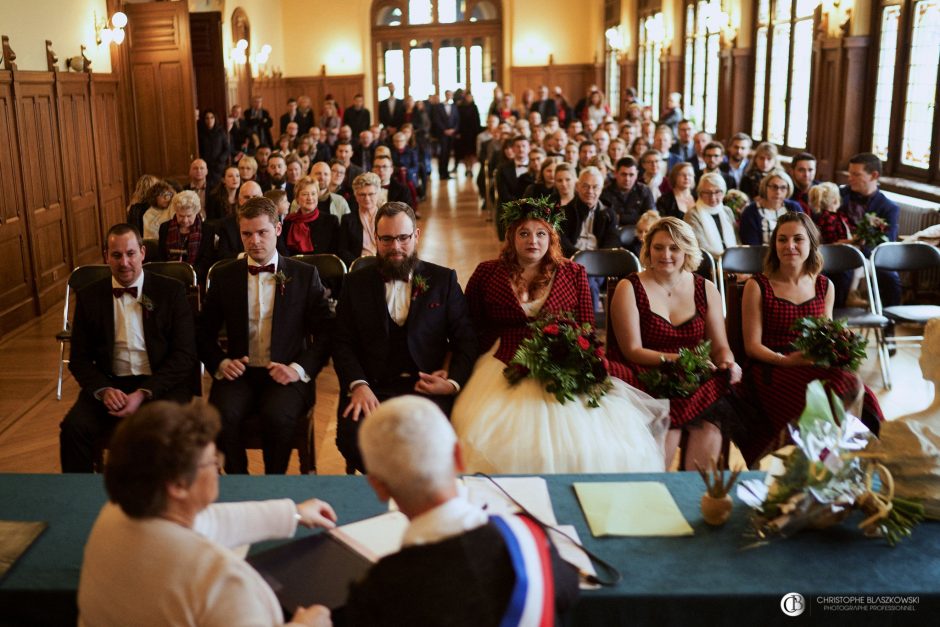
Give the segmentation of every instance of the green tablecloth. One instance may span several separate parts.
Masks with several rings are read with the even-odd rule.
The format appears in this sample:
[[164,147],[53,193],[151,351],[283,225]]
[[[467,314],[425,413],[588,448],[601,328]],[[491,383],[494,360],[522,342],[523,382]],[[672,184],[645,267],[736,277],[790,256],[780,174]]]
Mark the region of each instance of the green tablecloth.
[[[696,473],[674,473],[655,475],[559,475],[546,477],[558,521],[575,525],[585,544],[617,566],[624,576],[617,587],[584,592],[570,623],[580,625],[676,625],[721,624],[735,625],[800,624],[934,624],[940,612],[940,526],[931,523],[920,526],[912,539],[892,549],[879,540],[865,539],[854,527],[857,517],[827,532],[807,532],[785,541],[745,550],[746,509],[738,503],[727,526],[714,529],[703,523],[697,505],[704,488]],[[105,498],[101,476],[47,475],[0,475],[0,519],[48,521],[50,526],[0,583],[0,624],[75,625],[75,599],[84,541]],[[573,481],[627,481],[664,480],[696,534],[690,538],[592,538],[574,493]],[[300,500],[316,496],[333,504],[342,524],[384,512],[363,477],[287,477],[222,477],[220,501],[284,497]],[[920,597],[913,612],[825,611],[815,598],[833,595],[873,596],[890,594]],[[790,591],[803,594],[810,606],[804,616],[788,618],[779,610],[781,597]]]

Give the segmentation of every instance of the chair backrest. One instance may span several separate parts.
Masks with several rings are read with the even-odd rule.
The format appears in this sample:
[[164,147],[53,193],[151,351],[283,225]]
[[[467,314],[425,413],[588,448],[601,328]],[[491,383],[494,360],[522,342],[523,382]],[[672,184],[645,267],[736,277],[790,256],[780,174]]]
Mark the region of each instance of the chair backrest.
[[624,277],[634,272],[640,271],[639,261],[633,253],[625,249],[618,248],[576,251],[571,260],[584,266],[589,276],[602,277]]
[[188,287],[195,288],[198,281],[196,271],[191,265],[186,262],[180,261],[160,261],[144,263],[144,268],[156,274],[175,279],[181,282]]
[[872,253],[871,259],[873,266],[877,269],[893,271],[916,271],[940,267],[940,249],[932,245],[922,242],[888,242],[877,246]]
[[63,308],[63,316],[62,329],[67,329],[69,325],[69,318],[71,295],[72,291],[77,291],[94,282],[111,276],[111,270],[109,265],[105,264],[88,264],[90,265],[79,266],[73,269],[66,284],[66,290]]
[[142,239],[142,244],[145,248],[147,252],[148,256],[154,257],[158,255],[159,249],[159,240],[155,239],[148,239]]
[[225,258],[219,260],[212,264],[207,274],[206,284],[206,288],[207,292],[211,284],[213,275],[218,269],[238,260],[234,258]]
[[864,255],[857,247],[847,244],[825,244],[820,247],[820,251],[823,257],[823,272],[828,273],[843,272],[863,267],[867,264]]
[[362,269],[369,267],[377,263],[377,258],[374,256],[364,256],[356,259],[351,262],[349,269],[349,273]]
[[301,254],[291,257],[294,259],[313,266],[317,268],[319,276],[323,279],[324,278],[336,279],[341,278],[348,272],[345,263],[338,256],[328,253],[321,253],[319,254]]
[[723,272],[746,274],[753,274],[761,271],[763,267],[763,261],[767,250],[767,246],[735,246],[727,249],[718,261],[719,271]]
[[696,273],[713,282],[715,282],[716,276],[716,263],[714,257],[707,251],[701,248],[702,260],[696,272]]
[[636,239],[636,225],[625,225],[619,227],[617,229],[621,247],[627,248],[633,244]]

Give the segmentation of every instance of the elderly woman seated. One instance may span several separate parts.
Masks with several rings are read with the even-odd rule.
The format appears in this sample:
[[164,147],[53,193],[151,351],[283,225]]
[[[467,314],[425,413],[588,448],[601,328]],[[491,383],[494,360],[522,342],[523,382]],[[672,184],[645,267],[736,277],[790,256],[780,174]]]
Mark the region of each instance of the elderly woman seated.
[[[289,499],[252,502],[213,504],[218,495],[220,461],[214,442],[221,426],[216,410],[205,404],[182,405],[157,400],[121,422],[112,438],[104,483],[110,500],[102,509],[86,544],[78,594],[80,624],[101,626],[150,625],[283,625],[283,613],[273,591],[255,570],[226,547],[292,536],[298,525],[334,527],[335,514],[328,504],[313,498],[297,505]],[[320,605],[296,610],[291,624],[317,626],[330,624],[329,611]]]
[[718,172],[704,173],[699,181],[697,189],[697,199],[694,206],[685,214],[684,219],[692,228],[700,247],[716,258],[720,257],[727,248],[738,245],[735,229],[735,217],[733,211],[722,203],[727,184]]
[[200,282],[204,280],[214,260],[214,232],[200,216],[200,203],[198,195],[193,191],[183,191],[173,197],[170,206],[173,217],[159,226],[159,244],[156,258],[162,261],[184,261],[196,269]]

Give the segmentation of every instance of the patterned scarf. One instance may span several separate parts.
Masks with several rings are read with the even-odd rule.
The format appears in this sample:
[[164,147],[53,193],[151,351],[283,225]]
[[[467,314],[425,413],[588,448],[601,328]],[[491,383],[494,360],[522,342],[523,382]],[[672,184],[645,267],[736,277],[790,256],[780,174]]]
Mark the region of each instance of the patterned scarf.
[[319,208],[310,213],[305,213],[302,211],[297,211],[288,215],[285,220],[293,224],[289,230],[286,243],[289,250],[293,251],[295,250],[305,254],[314,252],[314,246],[308,223],[314,222],[319,216]]
[[181,233],[177,219],[175,215],[169,222],[166,243],[166,248],[169,260],[178,260],[194,265],[197,258],[201,242],[201,217],[197,215],[187,234]]

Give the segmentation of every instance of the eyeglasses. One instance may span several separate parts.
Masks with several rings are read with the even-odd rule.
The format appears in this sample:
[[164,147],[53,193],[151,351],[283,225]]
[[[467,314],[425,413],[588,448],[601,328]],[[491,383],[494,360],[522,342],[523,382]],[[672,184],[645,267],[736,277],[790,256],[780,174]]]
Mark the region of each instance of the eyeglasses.
[[407,243],[414,236],[414,232],[408,234],[403,234],[391,236],[390,235],[380,236],[377,238],[379,242],[385,245],[390,245],[396,241],[403,244]]
[[210,461],[202,462],[197,465],[197,469],[201,470],[203,468],[211,467],[215,466],[220,474],[223,472],[225,459],[224,453],[220,452],[216,452],[214,458]]
[[777,191],[788,191],[788,186],[784,184],[768,184],[767,187],[768,190]]

